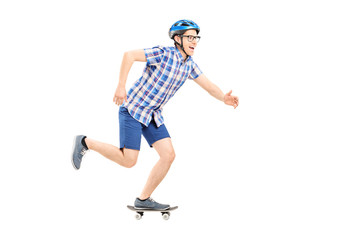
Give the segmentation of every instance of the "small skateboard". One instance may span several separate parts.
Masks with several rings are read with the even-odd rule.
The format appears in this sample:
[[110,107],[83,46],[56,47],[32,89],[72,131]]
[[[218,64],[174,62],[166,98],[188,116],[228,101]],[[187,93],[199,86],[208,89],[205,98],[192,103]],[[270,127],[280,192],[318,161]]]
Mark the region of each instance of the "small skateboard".
[[144,214],[144,212],[161,212],[162,216],[164,220],[168,220],[170,217],[170,212],[178,208],[178,206],[170,207],[169,209],[163,210],[144,209],[138,209],[133,206],[128,205],[127,208],[131,210],[136,212],[135,218],[138,220],[140,220]]

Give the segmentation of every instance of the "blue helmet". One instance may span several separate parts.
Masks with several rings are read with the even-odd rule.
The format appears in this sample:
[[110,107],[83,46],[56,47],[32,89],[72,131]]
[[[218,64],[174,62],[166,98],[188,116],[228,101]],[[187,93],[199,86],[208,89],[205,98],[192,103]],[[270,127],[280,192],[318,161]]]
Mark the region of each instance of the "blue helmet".
[[200,31],[200,27],[194,22],[190,20],[180,20],[178,21],[172,25],[169,31],[169,36],[172,40],[176,35],[180,35],[182,34],[188,30],[193,29],[197,31],[198,34]]

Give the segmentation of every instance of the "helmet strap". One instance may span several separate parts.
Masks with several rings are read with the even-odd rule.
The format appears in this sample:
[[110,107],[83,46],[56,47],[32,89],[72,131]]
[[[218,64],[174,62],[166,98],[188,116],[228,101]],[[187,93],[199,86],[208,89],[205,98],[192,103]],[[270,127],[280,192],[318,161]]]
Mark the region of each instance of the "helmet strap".
[[186,52],[183,46],[183,37],[179,37],[181,38],[181,44],[180,44],[176,41],[174,42],[178,45],[179,45],[183,52],[185,53],[186,57],[184,61],[186,61],[189,56]]

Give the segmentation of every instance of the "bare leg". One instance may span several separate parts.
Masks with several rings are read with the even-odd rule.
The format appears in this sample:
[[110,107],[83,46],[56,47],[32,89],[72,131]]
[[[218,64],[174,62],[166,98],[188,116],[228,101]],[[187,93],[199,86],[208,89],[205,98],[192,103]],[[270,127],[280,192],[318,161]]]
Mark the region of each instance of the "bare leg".
[[172,145],[171,138],[166,138],[158,141],[153,144],[153,146],[158,153],[160,157],[160,159],[153,168],[149,176],[145,186],[139,198],[141,199],[145,199],[151,196],[151,195],[158,185],[159,185],[166,175],[171,165],[175,158],[175,154],[174,149]]
[[86,138],[85,141],[87,145],[90,150],[93,150],[99,153],[105,157],[124,167],[130,168],[134,166],[136,164],[139,152],[138,150],[129,149],[123,148],[125,149],[121,150],[117,147],[109,144],[100,142],[92,139]]

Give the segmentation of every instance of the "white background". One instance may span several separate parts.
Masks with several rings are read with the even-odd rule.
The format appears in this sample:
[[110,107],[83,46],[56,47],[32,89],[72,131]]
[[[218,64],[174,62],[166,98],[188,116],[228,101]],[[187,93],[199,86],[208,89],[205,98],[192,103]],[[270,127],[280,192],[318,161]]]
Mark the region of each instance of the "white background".
[[[0,100],[1,108],[0,141],[0,239],[144,239],[294,239],[360,239],[359,175],[360,113],[360,59],[359,8],[354,1],[228,1],[85,1],[1,1],[0,8]],[[195,53],[195,59],[205,74],[225,92],[232,90],[240,99],[240,106],[235,110],[214,99],[193,82],[188,81],[164,109],[165,122],[173,139],[177,157],[168,175],[153,195],[155,200],[180,206],[168,221],[163,221],[159,214],[148,214],[139,222],[127,208],[140,193],[150,171],[158,158],[154,150],[149,148],[144,139],[138,163],[133,169],[124,169],[94,152],[86,155],[81,170],[75,172],[70,161],[73,136],[80,133],[118,146],[118,108],[112,101],[117,82],[123,53],[128,50],[163,45],[173,45],[167,34],[171,24],[180,19],[191,19],[200,25],[202,38]],[[127,82],[128,89],[141,74],[144,64],[135,62]]]

